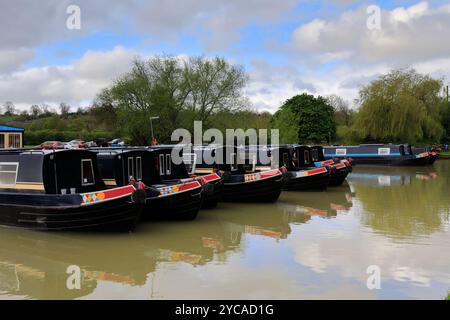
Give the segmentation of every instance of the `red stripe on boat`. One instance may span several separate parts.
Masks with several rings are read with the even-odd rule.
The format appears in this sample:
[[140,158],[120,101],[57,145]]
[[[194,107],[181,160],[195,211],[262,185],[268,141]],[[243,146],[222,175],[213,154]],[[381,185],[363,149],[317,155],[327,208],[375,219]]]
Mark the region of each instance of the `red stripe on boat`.
[[136,189],[133,185],[130,185],[117,188],[99,191],[87,193],[79,194],[82,198],[82,204],[84,205],[93,204],[101,202],[115,199],[131,195]]
[[210,182],[218,180],[222,179],[221,178],[218,174],[214,173],[213,174],[209,174],[204,176],[197,177],[199,178],[203,178],[206,182]]
[[341,163],[337,164],[331,166],[337,169],[341,169],[346,167],[347,166],[343,163]]
[[327,172],[327,169],[324,167],[320,167],[320,168],[309,170],[305,172],[307,175],[311,175],[323,173]]
[[322,165],[329,165],[334,163],[334,160],[330,160],[332,159],[321,162]]
[[281,171],[278,169],[273,169],[275,170],[264,171],[260,172],[260,176],[262,179],[269,178],[275,176],[282,175]]
[[196,181],[192,181],[194,182],[189,182],[184,184],[178,185],[179,187],[179,191],[185,191],[197,188],[201,186],[200,182]]

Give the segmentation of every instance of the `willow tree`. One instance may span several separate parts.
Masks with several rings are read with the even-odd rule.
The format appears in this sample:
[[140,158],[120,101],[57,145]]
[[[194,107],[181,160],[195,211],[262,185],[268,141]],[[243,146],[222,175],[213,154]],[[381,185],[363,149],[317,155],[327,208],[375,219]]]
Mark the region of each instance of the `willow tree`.
[[356,118],[355,128],[362,132],[367,140],[387,142],[395,142],[438,141],[443,133],[440,117],[442,102],[440,94],[442,86],[442,81],[419,73],[412,69],[400,69],[391,72],[378,78],[360,90],[359,97],[360,108]]

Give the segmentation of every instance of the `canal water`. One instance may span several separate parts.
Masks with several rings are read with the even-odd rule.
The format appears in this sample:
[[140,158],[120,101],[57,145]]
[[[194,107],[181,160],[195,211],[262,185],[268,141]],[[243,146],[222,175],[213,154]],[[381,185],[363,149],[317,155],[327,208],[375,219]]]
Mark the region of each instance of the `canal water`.
[[440,160],[431,167],[404,168],[356,167],[345,185],[322,192],[283,192],[278,202],[273,204],[220,204],[217,209],[201,212],[197,220],[190,222],[149,223],[140,225],[134,234],[97,235],[41,233],[22,230],[0,229],[0,299],[42,299],[46,298],[83,299],[363,299],[443,299],[450,291],[450,161]]

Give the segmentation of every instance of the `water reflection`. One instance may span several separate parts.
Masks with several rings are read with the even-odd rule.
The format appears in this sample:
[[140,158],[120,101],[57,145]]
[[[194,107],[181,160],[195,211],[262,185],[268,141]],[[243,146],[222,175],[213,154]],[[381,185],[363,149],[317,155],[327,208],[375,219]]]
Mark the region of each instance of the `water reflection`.
[[348,178],[349,183],[357,199],[362,205],[361,216],[363,224],[382,234],[396,238],[402,238],[413,239],[429,235],[439,230],[448,222],[449,212],[449,205],[448,172],[444,171],[443,175],[438,180],[439,174],[434,167],[407,167],[403,168],[393,167],[356,167],[354,172]]
[[[222,204],[215,210],[203,211],[195,222],[180,222],[152,223],[141,225],[135,234],[117,235],[97,235],[42,233],[11,229],[0,229],[0,298],[54,299],[95,298],[170,298],[174,299],[185,298],[378,298],[441,297],[450,286],[450,259],[444,254],[450,247],[449,219],[450,207],[450,190],[449,161],[436,163],[434,168],[404,168],[356,167],[345,185],[322,192],[283,192],[278,202],[273,204]],[[380,265],[383,277],[382,291],[369,291],[366,286],[366,267],[372,264]],[[81,268],[82,277],[81,290],[69,290],[66,284],[68,277],[67,268],[74,264]]]

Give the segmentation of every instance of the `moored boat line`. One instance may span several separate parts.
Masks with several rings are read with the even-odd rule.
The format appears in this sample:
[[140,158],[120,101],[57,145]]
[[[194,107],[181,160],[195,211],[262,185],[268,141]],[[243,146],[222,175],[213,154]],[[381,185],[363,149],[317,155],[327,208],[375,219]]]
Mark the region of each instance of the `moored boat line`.
[[[73,231],[132,231],[140,220],[164,219],[191,220],[196,218],[201,208],[213,208],[220,202],[275,202],[283,190],[293,191],[320,190],[341,185],[352,170],[351,162],[359,164],[369,163],[393,165],[419,165],[432,164],[436,157],[434,153],[407,145],[364,145],[352,147],[327,147],[287,144],[272,146],[226,146],[220,145],[198,146],[164,145],[144,147],[93,148],[86,150],[30,150],[24,149],[0,150],[0,225],[38,230]],[[184,160],[177,164],[172,157],[177,153]]]

